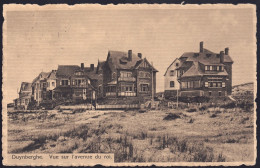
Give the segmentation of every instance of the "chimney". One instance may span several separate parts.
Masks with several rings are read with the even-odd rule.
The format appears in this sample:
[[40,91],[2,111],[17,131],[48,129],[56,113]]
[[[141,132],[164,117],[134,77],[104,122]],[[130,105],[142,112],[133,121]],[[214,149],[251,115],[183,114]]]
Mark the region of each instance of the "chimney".
[[220,51],[220,63],[223,63],[224,61],[224,51]]
[[94,71],[94,64],[90,64],[90,70],[93,71]]
[[128,61],[132,61],[132,50],[128,50]]
[[142,53],[138,53],[138,56],[141,60],[142,58]]
[[204,52],[203,51],[203,41],[201,41],[200,44],[200,53]]
[[225,55],[229,55],[229,48],[227,48],[229,47],[225,48]]
[[81,68],[83,71],[84,67],[84,63],[81,63]]

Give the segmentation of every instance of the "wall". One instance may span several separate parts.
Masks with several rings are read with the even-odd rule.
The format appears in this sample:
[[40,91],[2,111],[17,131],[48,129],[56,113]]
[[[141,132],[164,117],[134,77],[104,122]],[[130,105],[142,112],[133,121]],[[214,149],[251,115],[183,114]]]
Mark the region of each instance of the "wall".
[[225,67],[225,69],[229,75],[229,80],[226,81],[227,90],[227,94],[230,95],[232,92],[232,63],[224,63]]
[[[179,60],[176,60],[176,61],[172,63],[172,64],[168,69],[164,77],[164,90],[175,90],[180,89],[180,85],[177,79],[178,79],[177,77],[177,73],[176,68],[179,66],[176,66],[176,62],[177,63],[179,64]],[[170,81],[174,81],[174,87],[170,87]],[[173,70],[174,70],[174,76],[170,76],[170,71]]]

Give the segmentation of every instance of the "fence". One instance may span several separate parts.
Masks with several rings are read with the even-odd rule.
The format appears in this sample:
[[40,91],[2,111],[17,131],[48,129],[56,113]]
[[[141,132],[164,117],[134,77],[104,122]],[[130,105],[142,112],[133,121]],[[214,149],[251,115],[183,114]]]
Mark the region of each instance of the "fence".
[[71,110],[78,109],[82,109],[91,110],[96,108],[94,106],[90,104],[85,104],[87,105],[81,105],[67,106],[60,106],[60,109],[65,110]]
[[[187,103],[179,102],[178,105],[179,107],[183,107],[187,108],[193,106],[201,107],[203,104],[204,103]],[[177,102],[168,102],[168,108],[176,108],[177,106]]]
[[96,109],[99,110],[116,109],[136,109],[140,108],[140,105],[138,104],[124,104],[122,105],[96,105]]

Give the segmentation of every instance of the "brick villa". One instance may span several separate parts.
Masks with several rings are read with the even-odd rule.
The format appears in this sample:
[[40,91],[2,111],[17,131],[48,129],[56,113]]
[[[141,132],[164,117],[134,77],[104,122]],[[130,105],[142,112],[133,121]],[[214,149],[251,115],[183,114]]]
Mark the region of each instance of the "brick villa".
[[[185,52],[182,56],[178,58],[177,66],[173,68],[168,68],[165,74],[165,79],[166,77],[168,82],[174,81],[177,79],[180,84],[178,89],[180,91],[178,96],[209,96],[207,97],[216,96],[226,96],[232,94],[232,66],[233,62],[229,54],[229,48],[225,48],[225,51],[220,51],[220,53],[215,53],[203,47],[203,42],[200,42],[200,47],[199,52]],[[170,91],[165,89],[165,93],[169,94]],[[173,73],[167,72],[168,70]]]

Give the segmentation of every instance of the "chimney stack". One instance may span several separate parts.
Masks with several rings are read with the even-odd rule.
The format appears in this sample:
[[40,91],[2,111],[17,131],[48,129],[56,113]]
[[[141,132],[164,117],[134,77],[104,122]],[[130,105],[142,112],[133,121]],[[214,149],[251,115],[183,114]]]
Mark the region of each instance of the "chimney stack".
[[128,50],[128,61],[132,61],[132,50]]
[[204,52],[203,51],[203,41],[201,41],[200,44],[200,53]]
[[83,71],[84,67],[84,63],[81,63],[81,68]]
[[224,51],[220,51],[220,63],[223,63],[224,61]]
[[138,56],[141,60],[142,58],[142,53],[138,53]]
[[227,48],[229,47],[225,48],[225,55],[229,55],[229,48]]
[[94,71],[94,64],[90,64],[90,70],[93,71]]

